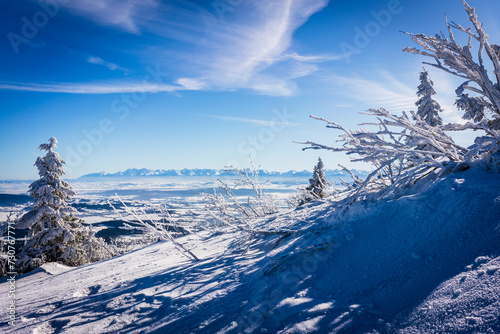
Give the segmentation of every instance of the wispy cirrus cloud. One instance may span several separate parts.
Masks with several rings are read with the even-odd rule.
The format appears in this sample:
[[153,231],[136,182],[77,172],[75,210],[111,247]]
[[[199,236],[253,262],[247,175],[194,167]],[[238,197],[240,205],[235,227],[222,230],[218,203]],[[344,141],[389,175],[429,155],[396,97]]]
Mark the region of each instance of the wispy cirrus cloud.
[[210,63],[206,68],[205,75],[213,86],[225,89],[230,87],[237,88],[249,88],[264,94],[277,95],[292,95],[296,87],[293,79],[309,75],[315,72],[318,68],[308,63],[330,61],[330,58],[315,56],[301,57],[295,52],[291,52],[292,38],[294,31],[307,21],[311,15],[322,9],[328,1],[297,0],[282,0],[278,1],[256,1],[251,8],[259,19],[242,25],[237,21],[228,23],[221,31],[214,32],[215,42],[209,51]]
[[310,16],[324,8],[328,2],[327,0],[284,0],[268,1],[261,0],[250,2],[244,2],[235,9],[231,19],[220,21],[219,17],[203,8],[194,5],[174,8],[163,7],[163,12],[175,11],[176,15],[168,19],[166,14],[151,20],[149,29],[159,36],[179,41],[187,45],[184,49],[178,50],[164,49],[160,47],[156,49],[159,54],[164,56],[182,58],[180,66],[186,75],[179,76],[179,81],[196,81],[204,90],[231,90],[246,89],[255,91],[261,94],[287,96],[292,95],[296,90],[297,86],[294,80],[315,73],[318,69],[318,63],[339,60],[342,56],[320,55],[312,55],[302,56],[293,50],[293,33],[310,18]]
[[104,66],[113,71],[116,70],[120,70],[124,72],[126,72],[130,71],[116,64],[102,59],[103,58],[91,56],[87,58],[87,62],[90,63]]
[[79,16],[83,16],[100,24],[110,26],[115,26],[132,33],[138,33],[140,29],[139,28],[138,21],[141,17],[141,13],[151,10],[159,5],[158,1],[148,0],[144,0],[140,1],[136,0],[81,0],[77,1],[70,1],[62,2],[61,5],[69,11]]
[[274,121],[270,121],[254,119],[235,117],[223,116],[207,114],[203,114],[202,116],[218,119],[220,120],[236,122],[245,123],[257,126],[266,127],[270,127],[281,126],[290,127],[297,126],[300,124],[296,123],[286,122]]
[[[63,9],[102,26],[120,30],[140,39],[141,48],[121,50],[124,57],[132,57],[135,63],[154,65],[159,64],[172,74],[172,85],[178,90],[248,90],[266,95],[291,96],[297,91],[297,79],[312,75],[320,69],[320,63],[342,59],[336,55],[301,55],[295,50],[293,33],[315,13],[327,6],[328,0],[260,0],[239,3],[229,16],[222,21],[206,4],[176,0],[165,2],[154,0],[82,0],[64,3]],[[63,92],[113,91],[111,85],[118,85],[114,90],[119,91],[123,89],[123,84],[111,80],[105,88],[86,83],[73,83],[74,88],[68,88],[66,84],[29,85],[1,85],[0,89],[46,89],[55,91],[60,87]],[[125,70],[113,62],[109,62],[100,57],[93,56],[85,59],[89,63],[105,66],[111,70]],[[114,49],[124,48],[122,44],[105,46]]]
[[82,94],[104,94],[127,93],[149,93],[172,92],[183,90],[187,90],[186,87],[180,85],[158,84],[145,84],[140,82],[134,83],[111,83],[113,82],[99,83],[78,84],[72,83],[44,84],[30,83],[0,82],[0,90],[10,90],[36,92],[55,93]]
[[[414,74],[414,78],[411,85],[399,79],[394,75],[385,70],[381,69],[375,71],[375,76],[369,77],[349,76],[349,77],[336,74],[332,74],[326,79],[337,94],[348,97],[353,101],[357,101],[367,108],[378,108],[382,107],[392,112],[399,112],[404,111],[417,110],[415,103],[419,98],[416,94],[419,83],[419,73],[423,70],[421,62],[417,62],[408,72]],[[442,71],[431,68],[427,68],[437,93],[433,98],[439,103],[443,110],[442,115],[445,122],[463,122],[461,114],[454,105],[456,97],[455,90],[460,84],[461,80]],[[337,107],[352,107],[355,105],[349,104],[341,104]]]
[[377,79],[370,79],[365,77],[353,76],[343,76],[335,74],[331,74],[327,80],[328,80],[335,90],[335,92],[343,96],[347,96],[353,100],[360,102],[371,107],[382,107],[392,111],[407,111],[415,109],[416,94],[416,89],[396,79],[393,75],[386,71],[379,70]]
[[345,56],[340,54],[338,55],[300,55],[295,52],[290,53],[282,55],[282,59],[291,59],[296,60],[302,62],[322,62],[329,61],[340,60],[345,58]]

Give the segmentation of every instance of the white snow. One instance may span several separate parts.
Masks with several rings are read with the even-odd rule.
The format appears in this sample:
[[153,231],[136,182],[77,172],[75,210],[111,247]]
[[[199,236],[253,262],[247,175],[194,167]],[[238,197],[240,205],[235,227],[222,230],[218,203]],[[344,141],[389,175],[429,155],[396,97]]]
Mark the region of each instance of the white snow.
[[500,332],[500,299],[500,276],[498,272],[500,265],[500,256],[473,270],[462,273],[444,282],[427,298],[410,312],[401,317],[401,322],[397,325],[402,327],[400,333],[422,333],[435,332],[448,333],[455,332],[496,333]]
[[[250,239],[247,233],[226,231],[192,234],[176,239],[200,258],[200,262],[189,261],[171,242],[160,242],[114,258],[76,268],[62,267],[56,264],[46,264],[39,270],[17,278],[17,324],[12,328],[2,317],[0,331],[7,333],[270,333],[384,333],[500,332],[500,267],[499,216],[500,174],[474,168],[464,172],[448,175],[421,189],[421,193],[375,202],[359,201],[338,211],[331,203],[312,203],[296,210],[253,221],[255,228],[297,230],[285,238],[279,235],[257,235]],[[9,284],[3,279],[0,284],[1,310],[7,309]]]

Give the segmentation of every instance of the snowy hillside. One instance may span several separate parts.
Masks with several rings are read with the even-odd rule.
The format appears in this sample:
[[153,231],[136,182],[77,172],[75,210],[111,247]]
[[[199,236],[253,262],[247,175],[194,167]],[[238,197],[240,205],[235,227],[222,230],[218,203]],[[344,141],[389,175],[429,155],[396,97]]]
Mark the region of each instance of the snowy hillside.
[[[284,232],[279,234],[249,233],[229,230],[185,236],[177,239],[199,257],[201,262],[193,262],[168,242],[160,242],[128,254],[77,268],[70,268],[50,263],[17,279],[18,324],[11,328],[3,318],[0,328],[5,333],[276,333],[444,333],[500,333],[500,221],[500,174],[477,167],[438,179],[415,195],[415,190],[397,199],[368,202],[359,201],[339,211],[330,203],[314,203],[286,213],[255,221],[254,230],[270,229]],[[6,295],[10,285],[4,279],[0,285],[0,294]],[[1,309],[7,309],[7,298],[2,298]]]

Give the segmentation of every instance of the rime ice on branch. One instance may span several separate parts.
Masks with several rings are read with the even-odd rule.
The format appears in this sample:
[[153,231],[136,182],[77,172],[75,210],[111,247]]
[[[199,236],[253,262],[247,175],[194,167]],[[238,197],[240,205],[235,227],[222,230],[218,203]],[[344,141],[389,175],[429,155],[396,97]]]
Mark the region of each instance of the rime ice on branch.
[[393,115],[381,107],[380,109],[371,109],[366,114],[377,117],[379,123],[366,123],[361,125],[374,125],[378,127],[379,131],[355,130],[348,130],[338,124],[325,119],[312,116],[312,118],[326,122],[328,128],[342,130],[339,141],[344,143],[341,147],[334,147],[311,142],[300,143],[310,146],[303,149],[324,149],[336,152],[344,152],[348,155],[358,155],[352,162],[366,162],[374,165],[374,170],[362,184],[358,184],[355,191],[356,195],[366,192],[382,190],[388,195],[393,194],[396,189],[412,185],[419,179],[436,169],[441,169],[451,163],[458,164],[464,161],[469,150],[456,144],[440,127],[433,127],[422,120],[415,113],[411,112],[415,122],[405,113],[401,116]]
[[[423,34],[406,33],[412,36],[413,41],[420,45],[421,49],[406,47],[403,51],[434,58],[435,63],[425,63],[466,80],[456,91],[457,97],[456,106],[465,113],[462,118],[476,122],[486,121],[489,127],[493,129],[500,129],[500,46],[489,43],[488,36],[483,29],[473,8],[468,5],[466,1],[462,0],[473,27],[464,27],[453,22],[450,24],[446,21],[449,37],[443,35],[427,36]],[[453,33],[452,28],[464,33],[469,37],[466,47],[458,44]],[[473,39],[479,45],[477,49],[477,63],[472,54],[473,46]],[[493,67],[493,76],[489,77],[487,66]],[[490,64],[486,65],[485,60],[489,60]],[[476,96],[469,96],[471,92]],[[487,57],[483,57],[485,52]]]

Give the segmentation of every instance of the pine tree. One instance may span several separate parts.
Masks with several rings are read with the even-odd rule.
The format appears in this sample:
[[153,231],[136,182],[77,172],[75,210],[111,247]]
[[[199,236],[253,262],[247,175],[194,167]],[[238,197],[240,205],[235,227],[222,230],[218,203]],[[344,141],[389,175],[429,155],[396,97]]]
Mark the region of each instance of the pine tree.
[[312,178],[309,181],[309,186],[305,189],[309,192],[316,198],[325,198],[328,194],[327,189],[330,184],[328,182],[325,175],[323,161],[318,157],[318,162],[314,169]]
[[70,185],[60,178],[64,173],[63,167],[65,163],[53,149],[56,148],[57,140],[53,136],[48,142],[40,145],[39,149],[48,152],[44,157],[38,157],[35,164],[38,170],[40,179],[31,184],[28,193],[35,200],[29,212],[22,216],[17,223],[17,229],[29,229],[29,239],[19,254],[18,267],[19,271],[29,271],[46,262],[59,262],[71,266],[76,266],[109,258],[112,254],[106,247],[102,238],[95,237],[93,232],[87,227],[83,226],[83,221],[74,215],[78,212],[67,203],[75,194]]
[[420,84],[418,87],[417,95],[421,98],[415,103],[418,108],[417,115],[428,124],[434,127],[442,124],[442,120],[438,113],[443,111],[439,104],[431,97],[436,94],[436,93],[433,87],[433,82],[428,78],[428,73],[425,69],[424,71],[420,73]]

